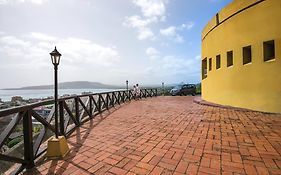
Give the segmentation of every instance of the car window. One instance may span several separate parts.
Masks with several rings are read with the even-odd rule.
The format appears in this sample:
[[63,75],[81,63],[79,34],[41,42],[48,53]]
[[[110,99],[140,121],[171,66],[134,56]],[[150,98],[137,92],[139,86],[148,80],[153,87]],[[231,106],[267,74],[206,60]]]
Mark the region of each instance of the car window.
[[177,86],[175,86],[174,89],[181,89],[181,86],[179,85]]

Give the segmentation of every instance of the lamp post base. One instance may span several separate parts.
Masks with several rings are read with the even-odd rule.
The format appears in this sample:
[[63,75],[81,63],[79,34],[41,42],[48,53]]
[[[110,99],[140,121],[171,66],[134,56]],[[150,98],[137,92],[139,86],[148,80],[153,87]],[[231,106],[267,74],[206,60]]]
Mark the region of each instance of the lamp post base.
[[57,138],[53,136],[52,138],[48,140],[47,152],[46,157],[50,159],[61,159],[69,152],[69,148],[65,137],[64,136],[60,136]]

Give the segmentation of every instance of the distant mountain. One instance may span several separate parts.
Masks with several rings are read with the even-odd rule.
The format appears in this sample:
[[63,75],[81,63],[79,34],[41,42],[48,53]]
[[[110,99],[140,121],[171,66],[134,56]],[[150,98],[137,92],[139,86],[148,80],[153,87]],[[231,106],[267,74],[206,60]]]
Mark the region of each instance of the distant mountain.
[[[123,88],[125,87],[111,85],[103,84],[98,82],[80,81],[74,81],[72,82],[65,82],[59,83],[59,89],[116,89]],[[39,86],[30,86],[18,88],[7,88],[2,90],[39,90],[48,89],[52,89],[55,87],[52,85],[41,85]]]

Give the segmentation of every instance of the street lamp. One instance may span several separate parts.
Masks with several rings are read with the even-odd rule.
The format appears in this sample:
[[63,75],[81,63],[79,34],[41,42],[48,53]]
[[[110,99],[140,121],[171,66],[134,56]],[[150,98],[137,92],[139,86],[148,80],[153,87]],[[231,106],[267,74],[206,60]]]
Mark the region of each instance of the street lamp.
[[50,53],[51,57],[51,60],[54,66],[54,96],[55,100],[54,104],[55,110],[55,136],[48,140],[48,143],[46,156],[51,159],[59,159],[64,157],[69,151],[69,149],[66,138],[63,136],[59,136],[58,127],[58,84],[58,80],[57,71],[60,60],[61,55],[57,50],[55,46],[55,49]]
[[57,77],[58,79],[57,74],[57,72],[58,66],[60,62],[60,59],[61,55],[57,50],[55,46],[55,49],[50,53],[51,57],[51,60],[54,66],[54,91],[55,105],[54,103],[55,107],[55,135],[58,140],[58,108],[57,110],[58,102],[58,88],[57,86],[58,82]]
[[126,80],[126,85],[127,93],[127,97],[129,95],[128,92],[129,94],[128,89],[128,80]]
[[165,95],[164,88],[164,82],[162,82],[162,87],[163,95]]

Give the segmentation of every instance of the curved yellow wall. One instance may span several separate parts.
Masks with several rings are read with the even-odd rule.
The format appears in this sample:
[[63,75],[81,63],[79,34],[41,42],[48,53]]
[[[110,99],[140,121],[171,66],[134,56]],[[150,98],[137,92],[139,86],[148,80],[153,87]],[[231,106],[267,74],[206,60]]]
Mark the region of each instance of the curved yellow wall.
[[[207,58],[207,77],[202,79],[202,97],[204,100],[220,104],[267,112],[281,112],[281,0],[235,0],[218,13],[218,24],[215,16],[202,32],[202,60]],[[275,59],[268,61],[264,61],[263,41],[275,40]],[[252,62],[243,66],[243,55],[242,48],[251,44],[252,52]],[[233,51],[233,66],[227,67],[227,51]],[[221,68],[216,69],[216,55],[221,55]],[[212,70],[209,72],[209,58],[212,58]]]

